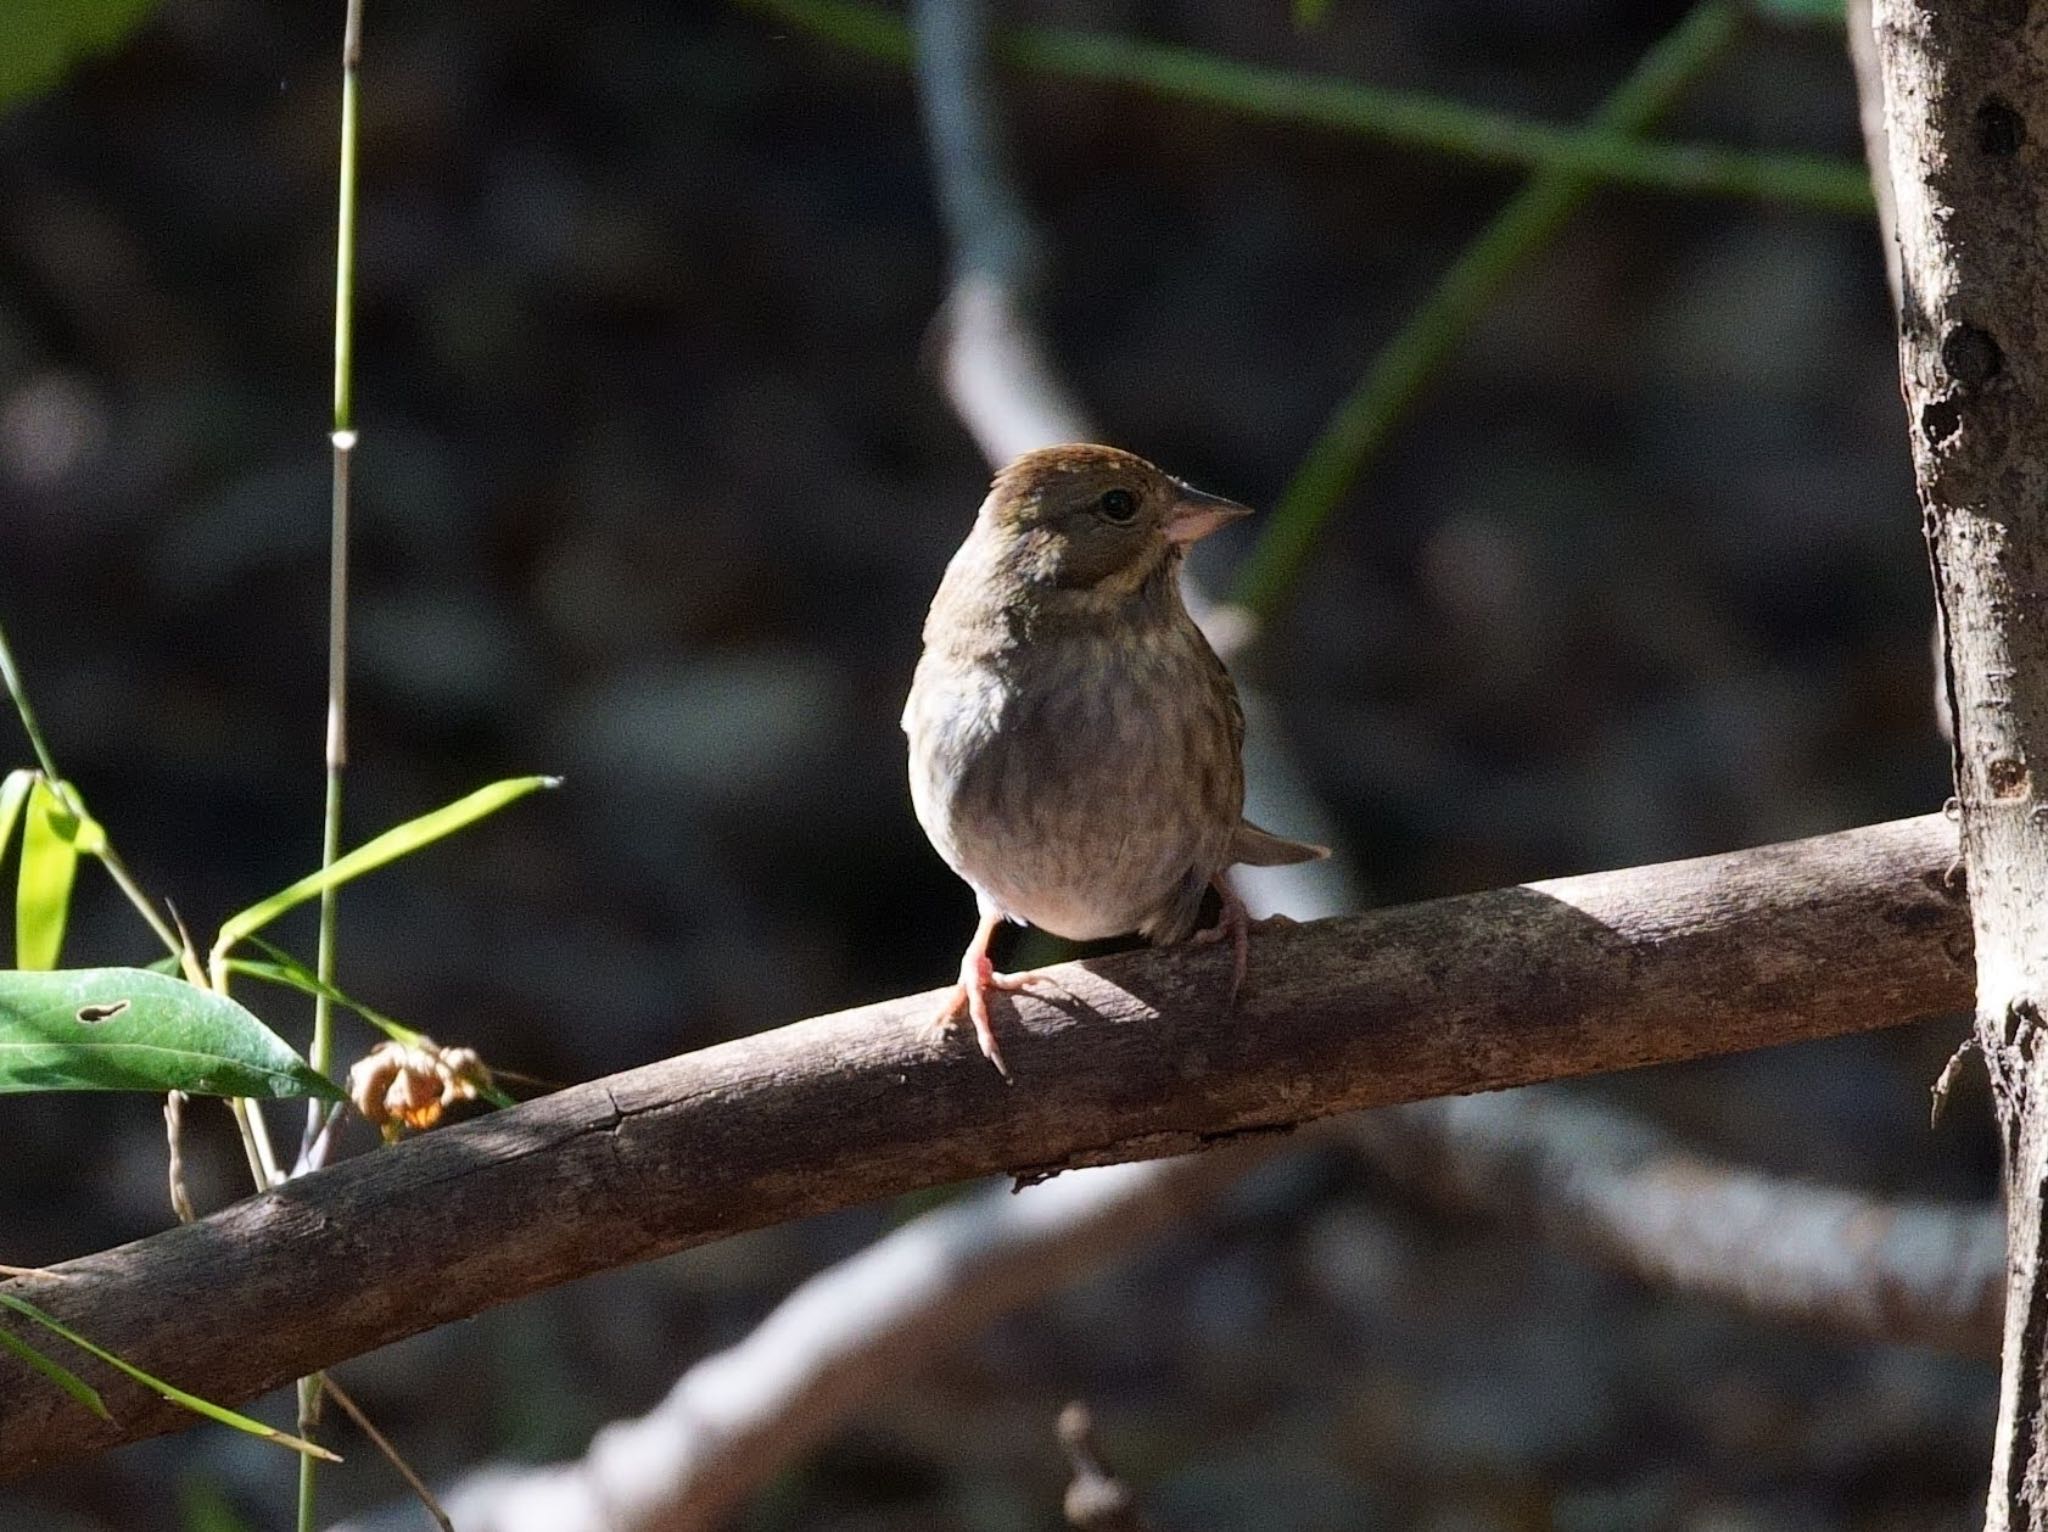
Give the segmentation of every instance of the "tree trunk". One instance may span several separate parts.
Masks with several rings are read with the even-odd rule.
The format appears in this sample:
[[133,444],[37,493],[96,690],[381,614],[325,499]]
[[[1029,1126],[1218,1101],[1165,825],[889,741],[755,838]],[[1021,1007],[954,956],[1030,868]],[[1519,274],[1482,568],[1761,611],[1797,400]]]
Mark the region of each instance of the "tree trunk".
[[1977,1041],[1987,1065],[2006,1148],[2008,1283],[2000,1409],[1987,1528],[2048,1528],[2048,1428],[2042,1409],[2048,1303],[2042,1261],[2048,1168],[2048,1056],[2040,1023],[2048,982],[2048,816],[2030,767],[2048,759],[2048,328],[2048,241],[2043,232],[2039,133],[2048,134],[2048,8],[2032,11],[2028,0],[1878,0],[1876,14],[1901,261],[1901,365],[1917,475],[1946,645],[1946,684],[1956,726],[1955,774],[1977,952]]

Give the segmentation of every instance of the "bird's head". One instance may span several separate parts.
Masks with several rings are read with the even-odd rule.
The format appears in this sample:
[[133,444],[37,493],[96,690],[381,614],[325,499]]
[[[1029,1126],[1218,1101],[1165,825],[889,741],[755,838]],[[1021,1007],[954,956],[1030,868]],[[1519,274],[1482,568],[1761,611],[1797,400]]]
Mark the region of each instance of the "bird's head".
[[1068,444],[1033,451],[1014,460],[996,476],[980,513],[979,533],[993,541],[1003,573],[1040,593],[1083,592],[1114,598],[1135,593],[1191,543],[1251,512],[1241,505],[1198,491],[1131,453],[1100,445]]

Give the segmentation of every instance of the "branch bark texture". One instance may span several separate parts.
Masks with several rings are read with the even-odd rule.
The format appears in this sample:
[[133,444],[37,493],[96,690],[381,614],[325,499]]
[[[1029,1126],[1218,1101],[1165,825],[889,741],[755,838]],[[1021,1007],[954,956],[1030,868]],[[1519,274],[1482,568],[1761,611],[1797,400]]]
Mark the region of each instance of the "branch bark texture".
[[1978,955],[1976,1039],[1986,1061],[2005,1142],[2009,1264],[2000,1411],[1986,1527],[2048,1528],[2048,1415],[2043,1412],[2044,1373],[2048,1373],[2048,1271],[2042,1266],[2048,1209],[2048,1050],[2040,1021],[2048,984],[2048,807],[2030,771],[2048,759],[2048,459],[2048,226],[2043,226],[2041,135],[2048,132],[2048,13],[2021,0],[1878,0],[1876,15],[1901,262],[1901,364],[1914,456],[1946,645],[1946,679],[1956,730],[1955,774]]
[[[300,1179],[212,1216],[8,1285],[138,1365],[207,1396],[233,1402],[410,1334],[569,1279],[782,1220],[994,1172],[1034,1173],[1193,1151],[1343,1111],[1821,1037],[1946,1014],[1968,1004],[1970,952],[1962,901],[1948,886],[1954,828],[1936,815],[1734,854],[1510,888],[1259,933],[1244,993],[1228,1005],[1228,953],[1185,945],[1049,969],[1060,987],[1000,1015],[1018,1084],[1007,1088],[961,1040],[932,1037],[930,994],[840,1012],[607,1078]],[[116,1419],[101,1423],[11,1360],[0,1367],[0,1477],[186,1424],[190,1418],[95,1368]]]

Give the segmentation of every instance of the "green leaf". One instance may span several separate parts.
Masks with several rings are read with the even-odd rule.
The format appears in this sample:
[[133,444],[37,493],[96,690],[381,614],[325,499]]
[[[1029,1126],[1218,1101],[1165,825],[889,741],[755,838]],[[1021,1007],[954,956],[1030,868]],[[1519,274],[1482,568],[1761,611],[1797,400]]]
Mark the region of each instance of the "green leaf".
[[0,46],[0,106],[55,85],[65,70],[91,54],[105,51],[121,41],[152,10],[153,0],[4,0],[4,46]]
[[65,809],[48,783],[38,777],[27,800],[16,895],[15,967],[24,970],[53,969],[60,958],[79,853],[80,819]]
[[1298,29],[1309,30],[1320,26],[1327,17],[1330,0],[1294,0],[1293,11],[1294,24]]
[[0,1329],[0,1346],[55,1383],[85,1408],[102,1419],[111,1421],[112,1417],[98,1392],[77,1375],[10,1333]]
[[466,827],[537,790],[559,785],[559,777],[534,776],[496,782],[440,809],[395,827],[336,860],[330,867],[310,875],[230,918],[219,930],[212,953],[216,959],[224,955],[233,945],[296,906],[319,896],[325,889],[342,885]]
[[107,968],[39,973],[0,972],[0,1092],[51,1090],[180,1090],[194,1094],[270,1098],[315,1096],[339,1100],[342,1093],[254,1016],[232,999],[144,969]]
[[90,1341],[24,1299],[0,1291],[0,1305],[9,1308],[111,1366],[168,1401],[207,1418],[302,1453],[331,1462],[342,1461],[338,1456],[315,1444],[283,1432],[165,1383]]
[[0,779],[0,860],[4,860],[14,828],[26,799],[38,776],[34,769],[22,768],[9,773],[4,779]]

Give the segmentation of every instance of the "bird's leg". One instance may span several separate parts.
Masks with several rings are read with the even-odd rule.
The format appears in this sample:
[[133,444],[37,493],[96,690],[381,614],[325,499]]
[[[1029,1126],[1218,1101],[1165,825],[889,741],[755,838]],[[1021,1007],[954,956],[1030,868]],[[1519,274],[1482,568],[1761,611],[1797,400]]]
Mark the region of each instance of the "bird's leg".
[[1224,874],[1219,872],[1210,881],[1223,901],[1215,926],[1195,932],[1191,939],[1197,944],[1209,944],[1228,938],[1233,948],[1233,971],[1228,1004],[1234,1006],[1248,967],[1250,919],[1247,908]]
[[972,1019],[980,1049],[1007,1082],[1012,1078],[996,1042],[986,994],[992,989],[1014,993],[1047,980],[1035,970],[1012,974],[996,972],[987,951],[1002,917],[1001,912],[984,904],[976,932],[961,960],[959,979],[942,1006],[933,1024],[941,1031],[949,1030],[964,1009]]

